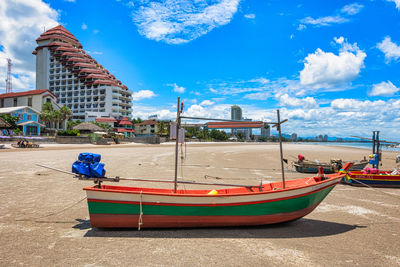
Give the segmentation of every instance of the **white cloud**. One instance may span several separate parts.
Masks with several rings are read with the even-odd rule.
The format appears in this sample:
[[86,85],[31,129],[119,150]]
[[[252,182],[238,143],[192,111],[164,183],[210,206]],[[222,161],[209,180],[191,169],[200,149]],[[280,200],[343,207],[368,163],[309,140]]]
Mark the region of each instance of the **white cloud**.
[[311,17],[307,17],[301,20],[301,24],[307,24],[317,26],[329,26],[333,24],[339,24],[344,23],[349,21],[350,20],[346,18],[339,15],[335,16],[331,16],[321,17],[315,19]]
[[133,109],[132,116],[136,118],[138,117],[144,119],[148,118],[151,115],[157,115],[158,118],[162,120],[167,120],[176,118],[176,107],[172,108],[159,107],[155,107],[154,105],[150,106],[142,105],[138,105],[134,103],[133,102],[132,111]]
[[134,6],[133,19],[138,28],[139,33],[151,40],[162,41],[171,44],[177,44],[186,43],[195,39],[209,32],[215,28],[222,26],[230,22],[233,16],[237,11],[240,0],[215,0],[211,5],[204,1],[183,0],[179,1],[173,0],[167,0],[156,2],[155,1],[143,0],[140,5]]
[[99,30],[98,29],[94,29],[93,32],[94,34],[98,34],[99,32]]
[[339,38],[335,38],[335,41],[342,46],[338,55],[330,52],[325,52],[318,48],[313,54],[309,54],[305,59],[304,68],[300,73],[300,83],[317,89],[320,88],[330,88],[353,80],[358,77],[361,68],[364,68],[364,60],[366,56],[366,53],[359,49],[356,43],[354,44],[350,44],[343,40],[343,36]]
[[398,60],[400,57],[400,46],[393,42],[392,42],[390,37],[388,36],[386,36],[383,41],[377,44],[377,48],[381,50],[385,55],[385,58],[387,62],[390,62],[392,60]]
[[209,100],[205,100],[201,102],[200,105],[203,106],[210,106],[214,104],[216,102],[213,102]]
[[346,14],[349,15],[354,15],[360,12],[361,10],[364,6],[360,4],[356,3],[355,3],[344,6],[341,10],[341,12]]
[[338,12],[337,10],[335,15],[334,15],[315,18],[309,16],[301,20],[299,26],[298,25],[298,30],[302,30],[306,28],[306,25],[311,25],[316,27],[329,26],[336,24],[340,24],[345,23],[350,21],[349,16],[351,16],[355,15],[361,11],[361,10],[364,6],[360,4],[356,3],[352,3],[354,4],[349,4],[342,7]]
[[36,73],[35,64],[35,57],[32,53],[36,46],[36,40],[44,30],[58,25],[58,12],[45,3],[39,0],[16,0],[14,1],[0,1],[0,94],[5,88],[5,81],[7,69],[7,63],[6,58],[11,58],[13,63],[12,69],[13,79],[13,90],[16,91],[35,89],[35,77]]
[[66,2],[76,2],[76,0],[63,0]]
[[82,23],[81,28],[82,30],[86,30],[88,27],[86,23]]
[[184,87],[180,86],[179,86],[175,83],[171,84],[167,84],[167,86],[169,86],[173,87],[173,91],[179,93],[184,93],[186,89]]
[[244,98],[245,98],[253,100],[266,100],[272,96],[271,92],[258,92],[256,93],[251,93],[244,96]]
[[307,27],[307,26],[303,24],[299,24],[297,30],[301,30],[299,31],[306,29]]
[[370,101],[368,100],[364,101],[353,99],[347,99],[339,98],[341,99],[336,99],[331,102],[331,107],[335,109],[345,110],[350,111],[368,111],[369,107],[371,111],[383,108],[386,104],[386,102],[381,100],[374,101]]
[[141,90],[137,92],[134,92],[132,95],[133,101],[139,101],[143,99],[151,98],[157,95],[152,91],[150,90]]
[[300,99],[298,98],[292,97],[287,94],[282,94],[284,95],[279,96],[280,105],[282,106],[286,106],[293,107],[301,106],[308,109],[309,108],[314,108],[318,107],[318,105],[313,97],[308,97]]
[[369,94],[371,96],[391,96],[393,95],[400,90],[400,88],[398,88],[395,86],[389,81],[385,82],[383,80],[383,82],[376,84],[374,84],[372,90]]
[[256,15],[255,17],[255,14],[245,14],[244,17],[248,19],[255,19]]
[[400,10],[400,0],[386,0],[389,2],[394,2],[396,6],[396,8]]

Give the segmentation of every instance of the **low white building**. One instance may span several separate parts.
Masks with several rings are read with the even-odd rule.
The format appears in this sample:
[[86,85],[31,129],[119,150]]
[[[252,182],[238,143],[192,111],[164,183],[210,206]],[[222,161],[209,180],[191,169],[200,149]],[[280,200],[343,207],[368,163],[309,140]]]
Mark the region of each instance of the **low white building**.
[[58,100],[54,93],[46,89],[41,90],[33,90],[21,92],[14,92],[10,93],[0,94],[0,108],[18,107],[23,106],[27,106],[32,108],[40,112],[44,103],[48,102],[52,103],[54,109],[57,110],[59,109],[59,105],[57,103]]

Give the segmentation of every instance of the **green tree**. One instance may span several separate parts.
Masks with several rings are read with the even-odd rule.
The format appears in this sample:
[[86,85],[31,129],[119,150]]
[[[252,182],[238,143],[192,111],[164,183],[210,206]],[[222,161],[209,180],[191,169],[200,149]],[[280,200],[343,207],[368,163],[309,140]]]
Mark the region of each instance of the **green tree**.
[[17,124],[18,120],[19,122],[19,117],[15,116],[13,116],[10,114],[0,114],[0,118],[1,118],[9,124],[10,124],[12,130],[17,134],[23,133],[22,132],[19,128]]
[[228,134],[227,136],[226,132],[214,129],[210,131],[210,137],[215,140],[222,141],[226,141],[228,138]]
[[68,121],[71,116],[72,116],[72,111],[66,106],[62,106],[64,107],[61,107],[59,111],[60,113],[60,118],[61,122],[65,125],[65,121]]
[[159,121],[158,123],[158,127],[157,134],[161,136],[168,136],[169,134],[169,122],[167,121]]
[[132,123],[136,124],[134,123],[140,123],[144,121],[139,117],[138,118],[134,119],[136,118],[132,119]]
[[244,133],[239,132],[238,134],[237,132],[237,137],[240,141],[244,141]]
[[10,114],[0,114],[0,118],[1,118],[9,124],[10,124],[10,125],[12,129],[16,129],[18,128],[17,123],[19,121],[19,117],[15,116],[15,117]]
[[74,127],[80,124],[81,123],[83,122],[79,120],[75,120],[77,121],[68,121],[67,124],[67,130],[73,130],[73,126]]

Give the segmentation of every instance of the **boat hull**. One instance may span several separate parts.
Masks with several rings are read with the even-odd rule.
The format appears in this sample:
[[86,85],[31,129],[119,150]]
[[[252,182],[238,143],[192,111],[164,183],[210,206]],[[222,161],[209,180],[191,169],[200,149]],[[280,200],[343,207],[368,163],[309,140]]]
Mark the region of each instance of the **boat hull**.
[[350,185],[355,186],[359,186],[363,187],[367,186],[376,187],[399,188],[400,188],[400,175],[390,175],[390,172],[381,171],[379,174],[365,174],[361,172],[349,172],[347,176],[342,179],[341,183]]
[[220,195],[213,196],[206,193],[187,195],[182,191],[175,194],[149,191],[143,187],[141,192],[139,188],[134,189],[127,187],[115,187],[97,188],[93,187],[85,188],[88,198],[88,205],[91,223],[92,227],[107,228],[138,228],[140,219],[142,221],[141,228],[171,228],[194,227],[237,226],[273,224],[299,219],[314,210],[319,204],[341,179],[343,175],[335,175],[334,177],[323,181],[316,182],[317,177],[309,179],[309,183],[295,188],[277,189],[278,183],[262,192],[256,192]]
[[[297,172],[304,173],[318,173],[318,169],[320,166],[323,167],[323,170],[325,174],[330,174],[335,172],[334,168],[330,165],[327,165],[323,163],[318,165],[319,164],[307,163],[294,163],[295,168]],[[350,171],[359,171],[365,168],[365,166],[369,163],[367,162],[363,162],[361,163],[355,163],[350,169]]]
[[[317,203],[304,209],[292,212],[288,212],[279,214],[248,216],[234,216],[230,215],[222,216],[182,216],[176,215],[172,216],[166,215],[144,215],[142,219],[143,223],[142,228],[183,228],[206,227],[252,226],[278,223],[296,220],[305,216],[311,212],[317,207],[319,203]],[[90,218],[92,226],[100,228],[129,228],[138,227],[139,219],[139,215],[135,214],[91,214]]]

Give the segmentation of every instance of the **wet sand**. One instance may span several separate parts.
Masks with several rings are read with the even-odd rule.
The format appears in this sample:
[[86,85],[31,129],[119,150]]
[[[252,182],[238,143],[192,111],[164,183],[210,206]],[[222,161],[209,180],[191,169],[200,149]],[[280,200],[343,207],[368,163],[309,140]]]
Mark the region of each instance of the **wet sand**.
[[[63,266],[155,266],[222,265],[279,266],[296,265],[329,266],[333,265],[348,266],[400,266],[400,189],[370,189],[339,185],[334,189],[317,209],[303,219],[290,223],[256,227],[151,230],[104,230],[91,228],[83,188],[92,184],[88,181],[78,181],[67,175],[38,167],[33,164],[38,162],[68,171],[80,152],[92,152],[101,154],[109,176],[134,177],[169,179],[174,176],[174,147],[170,144],[155,145],[131,144],[106,146],[78,145],[51,145],[38,149],[0,149],[0,266],[14,266],[19,265],[42,266],[52,265]],[[178,175],[189,180],[246,184],[258,184],[262,181],[280,181],[279,145],[275,144],[227,144],[189,144],[179,154],[185,158]],[[350,148],[292,144],[284,144],[284,156],[292,161],[299,153],[311,160],[327,161],[332,158],[341,158],[345,160],[359,160],[371,153],[367,150]],[[396,152],[383,152],[383,169],[394,169]],[[290,163],[286,167],[287,179],[310,176],[306,174],[296,173]],[[124,185],[169,187],[165,184],[123,182]],[[217,176],[224,179],[205,179],[204,175]],[[205,187],[185,185],[187,189]]]

